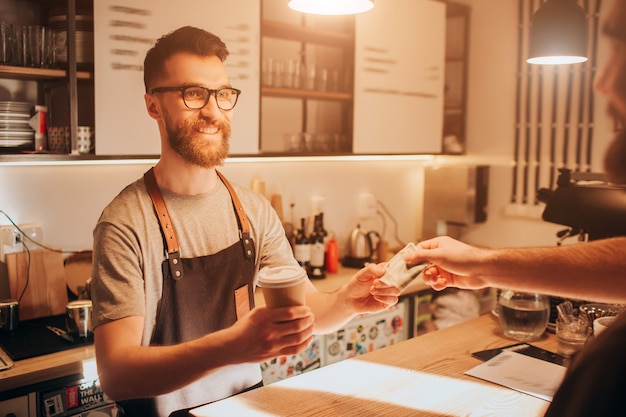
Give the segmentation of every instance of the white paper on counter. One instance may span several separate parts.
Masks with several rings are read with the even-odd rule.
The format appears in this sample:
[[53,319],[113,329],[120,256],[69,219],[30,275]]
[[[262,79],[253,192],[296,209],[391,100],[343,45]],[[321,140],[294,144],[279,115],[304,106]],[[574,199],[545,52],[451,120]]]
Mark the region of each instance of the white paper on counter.
[[498,384],[548,401],[552,401],[553,396],[562,381],[566,371],[566,367],[511,351],[504,351],[493,358],[465,372],[465,374]]

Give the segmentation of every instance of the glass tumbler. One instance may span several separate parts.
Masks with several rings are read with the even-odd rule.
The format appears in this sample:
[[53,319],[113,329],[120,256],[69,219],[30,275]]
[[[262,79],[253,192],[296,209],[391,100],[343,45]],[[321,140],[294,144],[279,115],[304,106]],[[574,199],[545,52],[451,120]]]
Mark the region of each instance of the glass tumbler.
[[549,318],[550,304],[548,296],[537,293],[529,293],[503,289],[499,297],[498,310],[500,323],[505,336],[522,341],[530,341],[539,339],[543,334],[547,326]]

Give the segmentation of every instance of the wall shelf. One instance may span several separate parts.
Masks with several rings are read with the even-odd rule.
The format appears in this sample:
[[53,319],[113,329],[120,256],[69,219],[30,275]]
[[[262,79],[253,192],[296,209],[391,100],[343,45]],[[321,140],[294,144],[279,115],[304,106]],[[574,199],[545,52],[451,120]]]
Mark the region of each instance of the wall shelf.
[[352,47],[354,43],[354,33],[342,32],[329,30],[317,29],[311,27],[294,25],[268,20],[262,22],[262,29],[263,36],[307,43],[323,44],[335,47]]
[[[59,79],[66,78],[68,75],[67,71],[63,69],[43,68],[8,66],[0,65],[0,79],[13,79],[37,81],[53,79]],[[93,79],[93,73],[86,71],[77,71],[76,75],[78,79],[90,80]]]
[[261,91],[263,96],[279,97],[284,98],[308,99],[321,100],[347,101],[351,101],[353,98],[352,94],[348,93],[334,92],[328,92],[312,90],[285,88],[263,87]]

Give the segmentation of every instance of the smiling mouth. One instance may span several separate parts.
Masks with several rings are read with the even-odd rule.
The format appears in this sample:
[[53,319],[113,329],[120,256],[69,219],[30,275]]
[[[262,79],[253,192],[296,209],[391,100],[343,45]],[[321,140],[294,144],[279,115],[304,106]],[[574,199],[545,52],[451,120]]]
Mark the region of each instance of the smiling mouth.
[[196,130],[201,133],[210,135],[214,135],[218,133],[219,132],[219,128],[215,126],[208,126],[204,127],[198,127]]

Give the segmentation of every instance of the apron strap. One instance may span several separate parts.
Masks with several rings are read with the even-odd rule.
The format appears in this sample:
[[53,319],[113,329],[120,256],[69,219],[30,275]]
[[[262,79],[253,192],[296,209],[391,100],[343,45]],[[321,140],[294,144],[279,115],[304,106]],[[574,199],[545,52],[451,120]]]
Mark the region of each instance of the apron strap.
[[216,170],[219,177],[225,185],[230,193],[231,197],[239,223],[242,242],[243,243],[244,255],[247,259],[252,259],[255,255],[254,245],[250,236],[250,228],[247,216],[239,199],[232,186],[220,172]]
[[152,167],[144,174],[144,181],[156,211],[158,219],[160,223],[167,247],[167,252],[168,261],[172,277],[176,280],[183,278],[183,272],[182,263],[180,259],[180,250],[178,240],[166,206],[161,193],[158,187]]
[[[175,230],[156,180],[154,173],[154,169],[152,166],[144,175],[144,181],[156,211],[165,240],[167,247],[167,257],[172,277],[176,280],[183,278],[183,270],[182,263],[180,259],[180,248]],[[250,236],[250,226],[247,216],[239,199],[232,186],[220,172],[216,170],[217,174],[228,190],[232,200],[238,220],[243,247],[244,255],[248,259],[253,259],[255,255],[255,251],[254,244]]]

